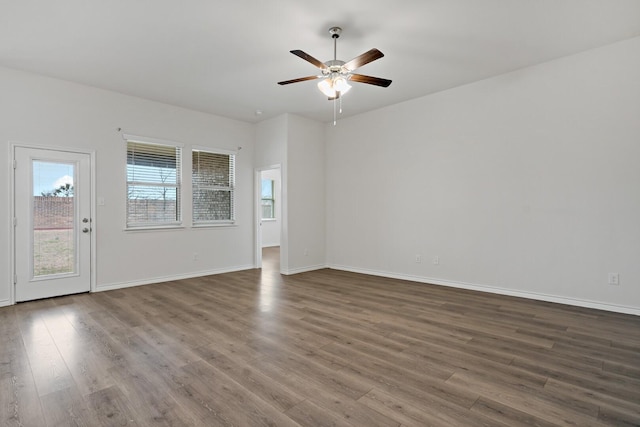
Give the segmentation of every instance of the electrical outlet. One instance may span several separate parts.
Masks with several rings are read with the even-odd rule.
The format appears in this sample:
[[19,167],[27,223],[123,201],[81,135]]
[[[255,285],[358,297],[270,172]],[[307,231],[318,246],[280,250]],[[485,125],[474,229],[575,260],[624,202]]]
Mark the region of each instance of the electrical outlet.
[[434,265],[439,265],[440,259],[439,261],[439,256],[434,256],[432,261]]
[[416,254],[415,257],[415,263],[422,263],[422,256],[420,254]]
[[304,256],[308,256],[309,252],[308,249],[304,249]]
[[611,285],[619,285],[619,273],[609,273],[608,278],[608,284]]
[[194,261],[198,261],[199,259],[199,254],[195,252],[193,254],[193,259]]

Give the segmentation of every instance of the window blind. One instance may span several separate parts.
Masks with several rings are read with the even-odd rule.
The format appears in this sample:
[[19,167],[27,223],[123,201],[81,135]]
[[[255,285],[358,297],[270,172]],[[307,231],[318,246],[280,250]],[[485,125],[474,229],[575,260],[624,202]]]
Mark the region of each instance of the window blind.
[[235,223],[235,155],[211,151],[193,150],[192,157],[193,224],[217,223]]
[[181,193],[180,189],[181,169],[181,147],[128,140],[127,145],[127,227],[163,225],[176,225],[181,223],[180,212]]

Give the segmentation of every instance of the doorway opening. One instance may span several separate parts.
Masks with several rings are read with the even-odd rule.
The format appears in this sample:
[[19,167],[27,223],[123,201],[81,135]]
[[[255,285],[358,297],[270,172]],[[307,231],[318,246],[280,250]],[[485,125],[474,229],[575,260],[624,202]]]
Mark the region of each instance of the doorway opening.
[[[280,271],[281,246],[283,217],[282,186],[281,169],[279,165],[255,169],[256,201],[256,246],[255,250],[256,268],[267,268],[271,269],[275,267]],[[274,262],[277,256],[277,263]]]

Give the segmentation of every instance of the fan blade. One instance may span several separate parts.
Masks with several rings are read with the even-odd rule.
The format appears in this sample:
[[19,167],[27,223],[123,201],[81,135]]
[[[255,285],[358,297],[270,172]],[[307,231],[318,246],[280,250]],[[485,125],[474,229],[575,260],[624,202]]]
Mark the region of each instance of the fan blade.
[[320,77],[316,76],[306,76],[308,77],[303,77],[295,79],[284,81],[278,82],[279,85],[284,85],[310,80],[318,79]]
[[351,71],[352,71],[360,67],[373,61],[383,57],[384,55],[382,52],[375,48],[368,51],[349,61],[342,66]]
[[328,69],[328,67],[323,63],[317,59],[300,50],[292,50],[291,53],[307,61],[321,70]]
[[391,80],[375,77],[368,76],[359,74],[353,74],[349,77],[351,81],[369,84],[384,87],[388,87],[392,82]]

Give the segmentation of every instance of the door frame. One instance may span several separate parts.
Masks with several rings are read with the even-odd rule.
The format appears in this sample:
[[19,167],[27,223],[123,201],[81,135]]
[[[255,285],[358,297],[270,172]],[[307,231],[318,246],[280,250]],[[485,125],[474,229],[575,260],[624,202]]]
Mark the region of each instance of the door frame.
[[93,231],[90,236],[90,292],[95,292],[96,288],[96,233],[97,228],[96,213],[96,154],[95,150],[89,150],[72,147],[65,147],[50,145],[33,144],[9,141],[9,154],[8,158],[10,163],[9,172],[9,191],[7,192],[9,199],[9,220],[8,224],[9,230],[9,275],[6,282],[10,284],[9,301],[10,306],[16,304],[16,283],[15,278],[17,273],[16,268],[16,234],[13,220],[16,214],[15,193],[15,173],[14,164],[16,148],[35,149],[65,152],[80,154],[89,155],[90,159],[90,216],[92,219],[92,225]]
[[282,212],[283,212],[285,208],[282,202],[282,169],[280,164],[272,165],[254,168],[254,217],[255,221],[254,226],[255,231],[254,248],[254,268],[262,268],[262,216],[261,201],[262,197],[261,190],[261,173],[264,171],[277,169],[280,173],[281,196],[280,207],[281,222],[280,233],[280,245],[281,249],[280,254],[281,260],[280,264],[282,267],[282,256],[283,254],[282,247],[287,243],[283,241],[283,235],[282,230],[284,225]]

